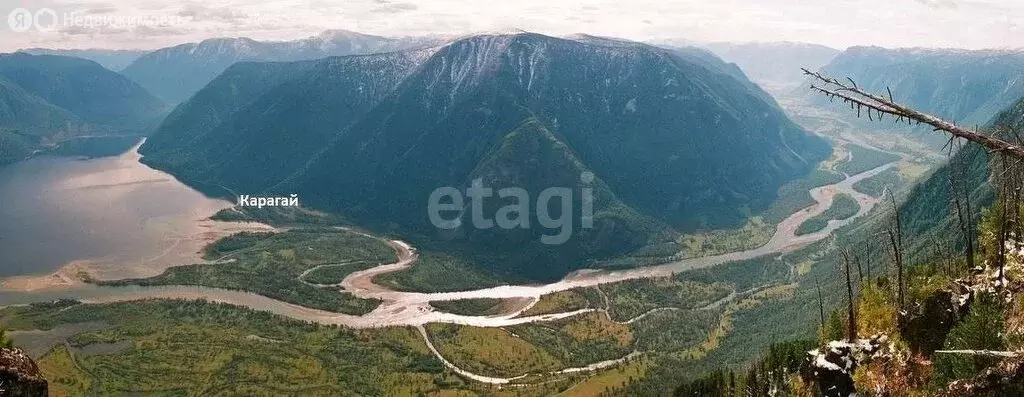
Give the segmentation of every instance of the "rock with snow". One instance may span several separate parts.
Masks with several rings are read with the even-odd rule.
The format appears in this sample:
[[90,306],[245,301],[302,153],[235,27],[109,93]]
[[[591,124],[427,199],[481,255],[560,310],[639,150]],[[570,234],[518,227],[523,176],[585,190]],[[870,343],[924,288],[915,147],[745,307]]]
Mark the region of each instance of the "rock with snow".
[[952,329],[967,312],[972,298],[971,290],[966,286],[953,283],[952,289],[936,290],[919,304],[915,304],[905,317],[901,329],[901,333],[910,346],[911,350],[925,356],[929,356],[944,345],[946,337]]
[[48,395],[48,383],[42,376],[35,362],[30,358],[19,348],[5,348],[0,350],[0,396],[20,396],[31,397]]
[[821,395],[829,397],[845,397],[857,395],[853,380],[853,374],[858,366],[884,354],[884,350],[888,345],[888,338],[884,335],[876,335],[868,339],[861,339],[853,341],[831,341],[822,349],[816,349],[809,351],[800,371],[802,377],[806,382],[818,385]]

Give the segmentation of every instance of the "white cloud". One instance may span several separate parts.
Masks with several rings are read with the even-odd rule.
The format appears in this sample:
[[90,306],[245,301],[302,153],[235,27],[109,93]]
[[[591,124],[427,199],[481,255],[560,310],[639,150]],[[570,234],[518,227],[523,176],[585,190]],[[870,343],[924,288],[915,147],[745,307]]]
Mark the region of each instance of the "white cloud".
[[163,21],[167,23],[125,27],[65,26],[52,33],[15,33],[6,26],[0,26],[0,50],[5,51],[31,46],[66,47],[154,48],[219,36],[247,36],[259,39],[288,39],[312,35],[326,29],[343,29],[386,35],[461,34],[473,32],[516,28],[554,34],[587,33],[645,40],[658,39],[685,39],[693,41],[808,41],[839,47],[861,44],[895,47],[916,46],[973,48],[1024,47],[1024,2],[1016,0],[843,0],[819,1],[797,0],[512,0],[198,0],[182,1],[160,0],[5,0],[0,9],[0,25],[10,11],[20,6],[32,10],[51,8],[63,16],[74,13],[140,21]]

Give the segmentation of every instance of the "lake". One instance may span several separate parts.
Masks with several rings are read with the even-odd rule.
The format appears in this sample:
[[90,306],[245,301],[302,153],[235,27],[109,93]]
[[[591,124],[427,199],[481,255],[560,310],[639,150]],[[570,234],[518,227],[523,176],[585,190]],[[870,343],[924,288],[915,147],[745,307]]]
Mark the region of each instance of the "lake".
[[51,274],[69,264],[101,278],[141,277],[157,274],[168,266],[195,263],[201,259],[198,253],[204,245],[224,235],[251,227],[244,225],[210,221],[207,217],[232,205],[227,201],[209,198],[181,183],[169,174],[152,169],[140,163],[137,147],[119,156],[88,159],[57,157],[38,157],[0,168],[0,277]]

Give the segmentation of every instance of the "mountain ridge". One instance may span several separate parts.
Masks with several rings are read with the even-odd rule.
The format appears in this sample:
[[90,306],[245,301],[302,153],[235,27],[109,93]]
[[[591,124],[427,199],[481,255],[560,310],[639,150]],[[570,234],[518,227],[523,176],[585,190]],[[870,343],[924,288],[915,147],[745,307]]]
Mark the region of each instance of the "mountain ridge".
[[140,57],[150,52],[150,50],[119,50],[95,48],[85,49],[63,49],[41,48],[26,48],[20,49],[15,52],[22,52],[34,55],[56,55],[80,58],[96,62],[107,69],[118,72],[122,70]]
[[775,94],[785,94],[804,82],[804,78],[800,72],[801,68],[817,69],[825,65],[842,52],[838,49],[816,44],[797,42],[752,42],[748,43],[714,42],[698,45],[709,50],[728,62],[734,63],[753,80]]
[[412,37],[395,38],[371,35],[341,30],[328,30],[312,37],[287,41],[260,41],[245,37],[233,38],[211,38],[195,43],[187,43],[156,50],[142,56],[124,69],[122,73],[157,95],[172,103],[180,103],[192,96],[234,63],[244,61],[274,61],[287,62],[318,59],[333,56],[358,55],[426,47],[437,44],[432,39]]

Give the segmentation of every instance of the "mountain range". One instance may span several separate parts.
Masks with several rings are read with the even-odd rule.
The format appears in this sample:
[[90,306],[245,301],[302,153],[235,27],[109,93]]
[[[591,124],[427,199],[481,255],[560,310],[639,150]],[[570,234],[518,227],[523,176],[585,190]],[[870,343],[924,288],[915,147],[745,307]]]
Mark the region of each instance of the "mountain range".
[[294,61],[318,59],[333,56],[368,54],[431,46],[439,43],[438,39],[422,38],[393,38],[370,35],[340,30],[331,30],[309,38],[290,41],[259,41],[247,38],[218,38],[161,49],[143,55],[125,68],[122,73],[137,82],[155,95],[171,103],[179,103],[186,100],[234,63],[244,61]]
[[[145,162],[195,184],[220,186],[239,194],[299,194],[304,204],[344,214],[362,224],[377,225],[439,242],[456,251],[489,253],[479,261],[504,271],[526,272],[533,278],[556,278],[590,260],[624,254],[648,244],[670,240],[676,231],[739,225],[748,214],[770,205],[780,185],[806,174],[832,151],[826,142],[793,124],[770,98],[730,65],[705,52],[674,51],[635,43],[589,39],[563,39],[528,33],[470,36],[433,48],[285,63],[248,62],[236,63],[181,105],[164,122],[142,148]],[[547,186],[594,189],[594,228],[577,232],[567,244],[552,247],[535,242],[550,231],[539,227],[512,230],[474,229],[465,212],[459,229],[443,232],[430,224],[426,207],[432,190],[448,186],[463,189],[476,179],[495,189],[513,186],[523,187],[535,196]],[[584,182],[583,173],[593,173],[594,179]]]
[[150,52],[146,50],[122,50],[100,49],[58,49],[36,48],[29,48],[18,51],[35,55],[53,55],[73,57],[85,59],[93,61],[112,71],[120,71],[142,56]]
[[701,45],[725,60],[736,64],[755,82],[771,92],[786,95],[806,81],[801,72],[801,68],[815,70],[824,66],[842,52],[833,48],[815,44],[787,42],[742,43],[716,42]]
[[43,146],[56,144],[69,139],[86,135],[134,135],[148,133],[167,114],[168,106],[130,80],[91,61],[69,57],[16,53],[0,55],[0,164],[18,160]]

